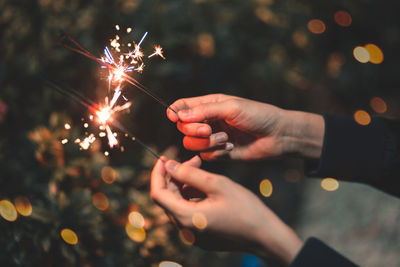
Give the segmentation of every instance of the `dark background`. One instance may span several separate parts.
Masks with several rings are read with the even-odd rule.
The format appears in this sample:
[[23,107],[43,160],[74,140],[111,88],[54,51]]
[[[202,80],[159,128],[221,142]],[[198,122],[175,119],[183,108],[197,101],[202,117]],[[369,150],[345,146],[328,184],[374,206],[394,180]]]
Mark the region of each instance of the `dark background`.
[[[114,25],[134,28],[132,36],[137,41],[146,30],[149,34],[142,47],[149,54],[154,43],[163,47],[167,61],[157,58],[149,61],[143,74],[133,76],[169,104],[180,98],[216,93],[231,94],[277,105],[283,108],[317,112],[352,114],[360,108],[376,116],[370,105],[370,98],[378,96],[386,102],[388,109],[384,116],[399,116],[399,99],[400,26],[398,20],[399,5],[396,1],[340,0],[335,1],[297,0],[276,1],[272,0],[190,1],[179,0],[53,1],[0,1],[0,199],[12,200],[21,195],[28,197],[33,206],[32,217],[19,217],[14,223],[1,219],[0,261],[10,265],[27,266],[31,265],[146,266],[170,259],[188,266],[259,266],[257,259],[238,254],[210,253],[182,244],[175,229],[168,224],[161,211],[152,204],[148,197],[148,181],[153,159],[136,144],[123,140],[125,151],[112,150],[107,158],[103,156],[106,144],[98,144],[88,151],[82,151],[74,144],[60,145],[60,140],[67,136],[71,139],[84,133],[80,119],[89,115],[86,109],[44,85],[44,81],[49,80],[65,87],[73,88],[94,101],[103,101],[107,81],[97,63],[55,44],[61,29],[98,57],[115,33]],[[259,182],[268,177],[274,185],[274,193],[265,202],[288,223],[301,231],[313,222],[306,220],[314,215],[312,207],[307,213],[299,212],[312,201],[308,199],[316,189],[310,190],[303,178],[302,163],[299,159],[282,159],[265,162],[247,163],[205,163],[204,168],[231,177],[257,193]],[[161,153],[167,150],[167,154],[184,161],[193,154],[183,150],[181,143],[182,136],[166,118],[164,107],[132,86],[125,91],[134,104],[130,114],[121,116],[124,125],[138,137]],[[131,204],[136,204],[141,212],[151,223],[145,243],[135,243],[125,235],[124,224]],[[384,53],[383,64],[361,63],[353,57],[353,49],[368,43],[376,44]],[[75,229],[80,241],[77,246],[70,246],[61,239],[59,232],[64,227]],[[110,206],[106,212],[97,210],[92,204],[92,194],[102,192],[109,198]],[[110,186],[101,180],[101,168],[110,165],[119,173],[117,181]],[[340,10],[346,10],[352,17],[352,26],[343,27],[334,22],[334,13]],[[314,35],[306,26],[311,19],[320,19],[326,24],[326,32]],[[71,122],[73,129],[67,134],[62,126],[66,121]],[[385,230],[397,228],[397,214],[392,224],[385,225]],[[397,251],[395,242],[382,251]],[[368,212],[361,200],[356,209]],[[345,196],[331,201],[343,205]],[[376,231],[368,234],[377,236],[379,242],[380,225]],[[358,217],[348,221],[357,228]],[[383,252],[374,254],[374,258],[384,258]],[[398,256],[387,264],[399,264]],[[354,190],[345,191],[347,196],[356,195]],[[319,190],[322,198],[331,193]],[[365,252],[378,249],[367,245]],[[334,217],[346,221],[339,212]],[[380,194],[373,203],[379,206]],[[296,41],[296,36],[301,36],[303,42]],[[351,238],[357,244],[357,235]],[[397,204],[394,199],[387,202]]]

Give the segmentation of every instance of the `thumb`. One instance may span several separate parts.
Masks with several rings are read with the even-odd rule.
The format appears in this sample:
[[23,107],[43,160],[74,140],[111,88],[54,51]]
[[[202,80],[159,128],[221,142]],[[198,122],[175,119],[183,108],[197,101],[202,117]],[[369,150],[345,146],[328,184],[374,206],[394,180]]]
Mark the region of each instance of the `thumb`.
[[200,169],[195,167],[193,167],[188,164],[181,164],[175,161],[170,160],[165,165],[167,173],[171,175],[174,179],[181,183],[186,185],[191,186],[205,193],[211,193],[217,191],[217,185],[218,175],[213,174]]
[[201,122],[207,120],[214,120],[219,119],[229,121],[235,119],[241,111],[240,104],[239,100],[235,99],[231,99],[225,101],[219,102],[215,102],[200,104],[191,108],[179,111],[178,114],[179,119],[183,122],[191,123],[192,122]]

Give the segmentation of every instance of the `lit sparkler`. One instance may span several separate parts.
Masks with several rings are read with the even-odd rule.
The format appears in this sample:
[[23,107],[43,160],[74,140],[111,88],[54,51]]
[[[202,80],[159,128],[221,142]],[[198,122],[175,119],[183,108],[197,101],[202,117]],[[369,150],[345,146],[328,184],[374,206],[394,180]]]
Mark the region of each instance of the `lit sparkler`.
[[[49,87],[70,98],[88,108],[90,112],[95,115],[97,119],[96,121],[100,124],[99,128],[106,131],[106,135],[103,131],[98,135],[101,137],[107,135],[109,146],[112,147],[118,144],[118,140],[116,138],[116,133],[113,133],[110,126],[112,126],[118,129],[123,132],[125,136],[136,142],[158,159],[161,157],[158,154],[148,146],[122,126],[113,116],[116,113],[124,110],[128,110],[131,105],[130,101],[121,106],[115,104],[114,98],[118,97],[114,97],[108,104],[108,100],[104,101],[106,102],[105,106],[101,107],[79,93],[72,89],[68,88],[69,89],[62,88],[53,83],[47,81],[46,83]],[[81,149],[87,150],[92,143],[96,140],[94,134],[91,134],[82,140],[76,138],[75,143],[80,145]],[[61,142],[65,144],[69,141],[65,139]],[[93,115],[90,115],[90,118],[93,119]],[[107,150],[104,155],[108,155]]]
[[[178,113],[164,101],[155,95],[148,89],[134,78],[127,74],[133,71],[142,72],[145,66],[142,60],[144,55],[140,48],[141,45],[148,33],[146,32],[142,37],[138,44],[135,44],[134,50],[124,54],[120,54],[117,62],[108,47],[104,48],[104,57],[98,58],[85,49],[73,39],[64,33],[61,36],[60,44],[69,49],[85,56],[99,63],[103,68],[108,69],[109,73],[108,80],[110,89],[112,82],[117,82],[119,87],[124,81],[134,86],[146,94],[165,107],[176,113]],[[111,45],[118,53],[122,52],[120,50],[119,36],[118,35],[111,41]],[[156,46],[155,51],[150,57],[157,55],[165,59],[161,46]],[[66,44],[65,41],[69,41],[72,45]],[[119,30],[120,28],[117,24],[115,29]],[[127,60],[131,60],[128,63]]]

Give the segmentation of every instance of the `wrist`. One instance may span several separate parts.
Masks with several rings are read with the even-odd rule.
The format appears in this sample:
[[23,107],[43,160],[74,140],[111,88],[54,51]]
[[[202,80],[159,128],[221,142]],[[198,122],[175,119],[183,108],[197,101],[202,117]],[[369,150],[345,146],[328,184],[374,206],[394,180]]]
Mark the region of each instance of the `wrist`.
[[263,224],[257,232],[257,244],[256,248],[253,252],[259,257],[265,260],[271,260],[276,261],[285,266],[289,266],[294,260],[300,251],[304,244],[304,243],[297,235],[292,228],[287,225],[278,217],[269,210],[266,214],[265,219]]
[[305,112],[288,110],[283,110],[280,136],[283,149],[283,155],[294,154],[302,157],[318,159],[321,155],[325,128],[325,123],[323,117],[318,114],[309,113]]

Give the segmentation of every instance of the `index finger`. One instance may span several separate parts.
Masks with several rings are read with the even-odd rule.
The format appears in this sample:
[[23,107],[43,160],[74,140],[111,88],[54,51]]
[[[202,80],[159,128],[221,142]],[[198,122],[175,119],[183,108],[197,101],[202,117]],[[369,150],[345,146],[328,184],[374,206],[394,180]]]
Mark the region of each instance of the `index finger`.
[[151,176],[151,188],[150,193],[151,197],[155,202],[168,211],[173,214],[186,210],[187,206],[186,200],[178,198],[174,193],[167,189],[167,185],[165,179],[166,172],[163,161],[166,158],[162,158],[157,161],[154,167]]
[[173,122],[177,122],[179,119],[177,113],[182,110],[188,109],[198,105],[213,102],[218,102],[237,97],[221,94],[209,94],[209,95],[187,98],[183,98],[176,100],[172,105],[171,103],[170,108],[167,108],[167,117]]

